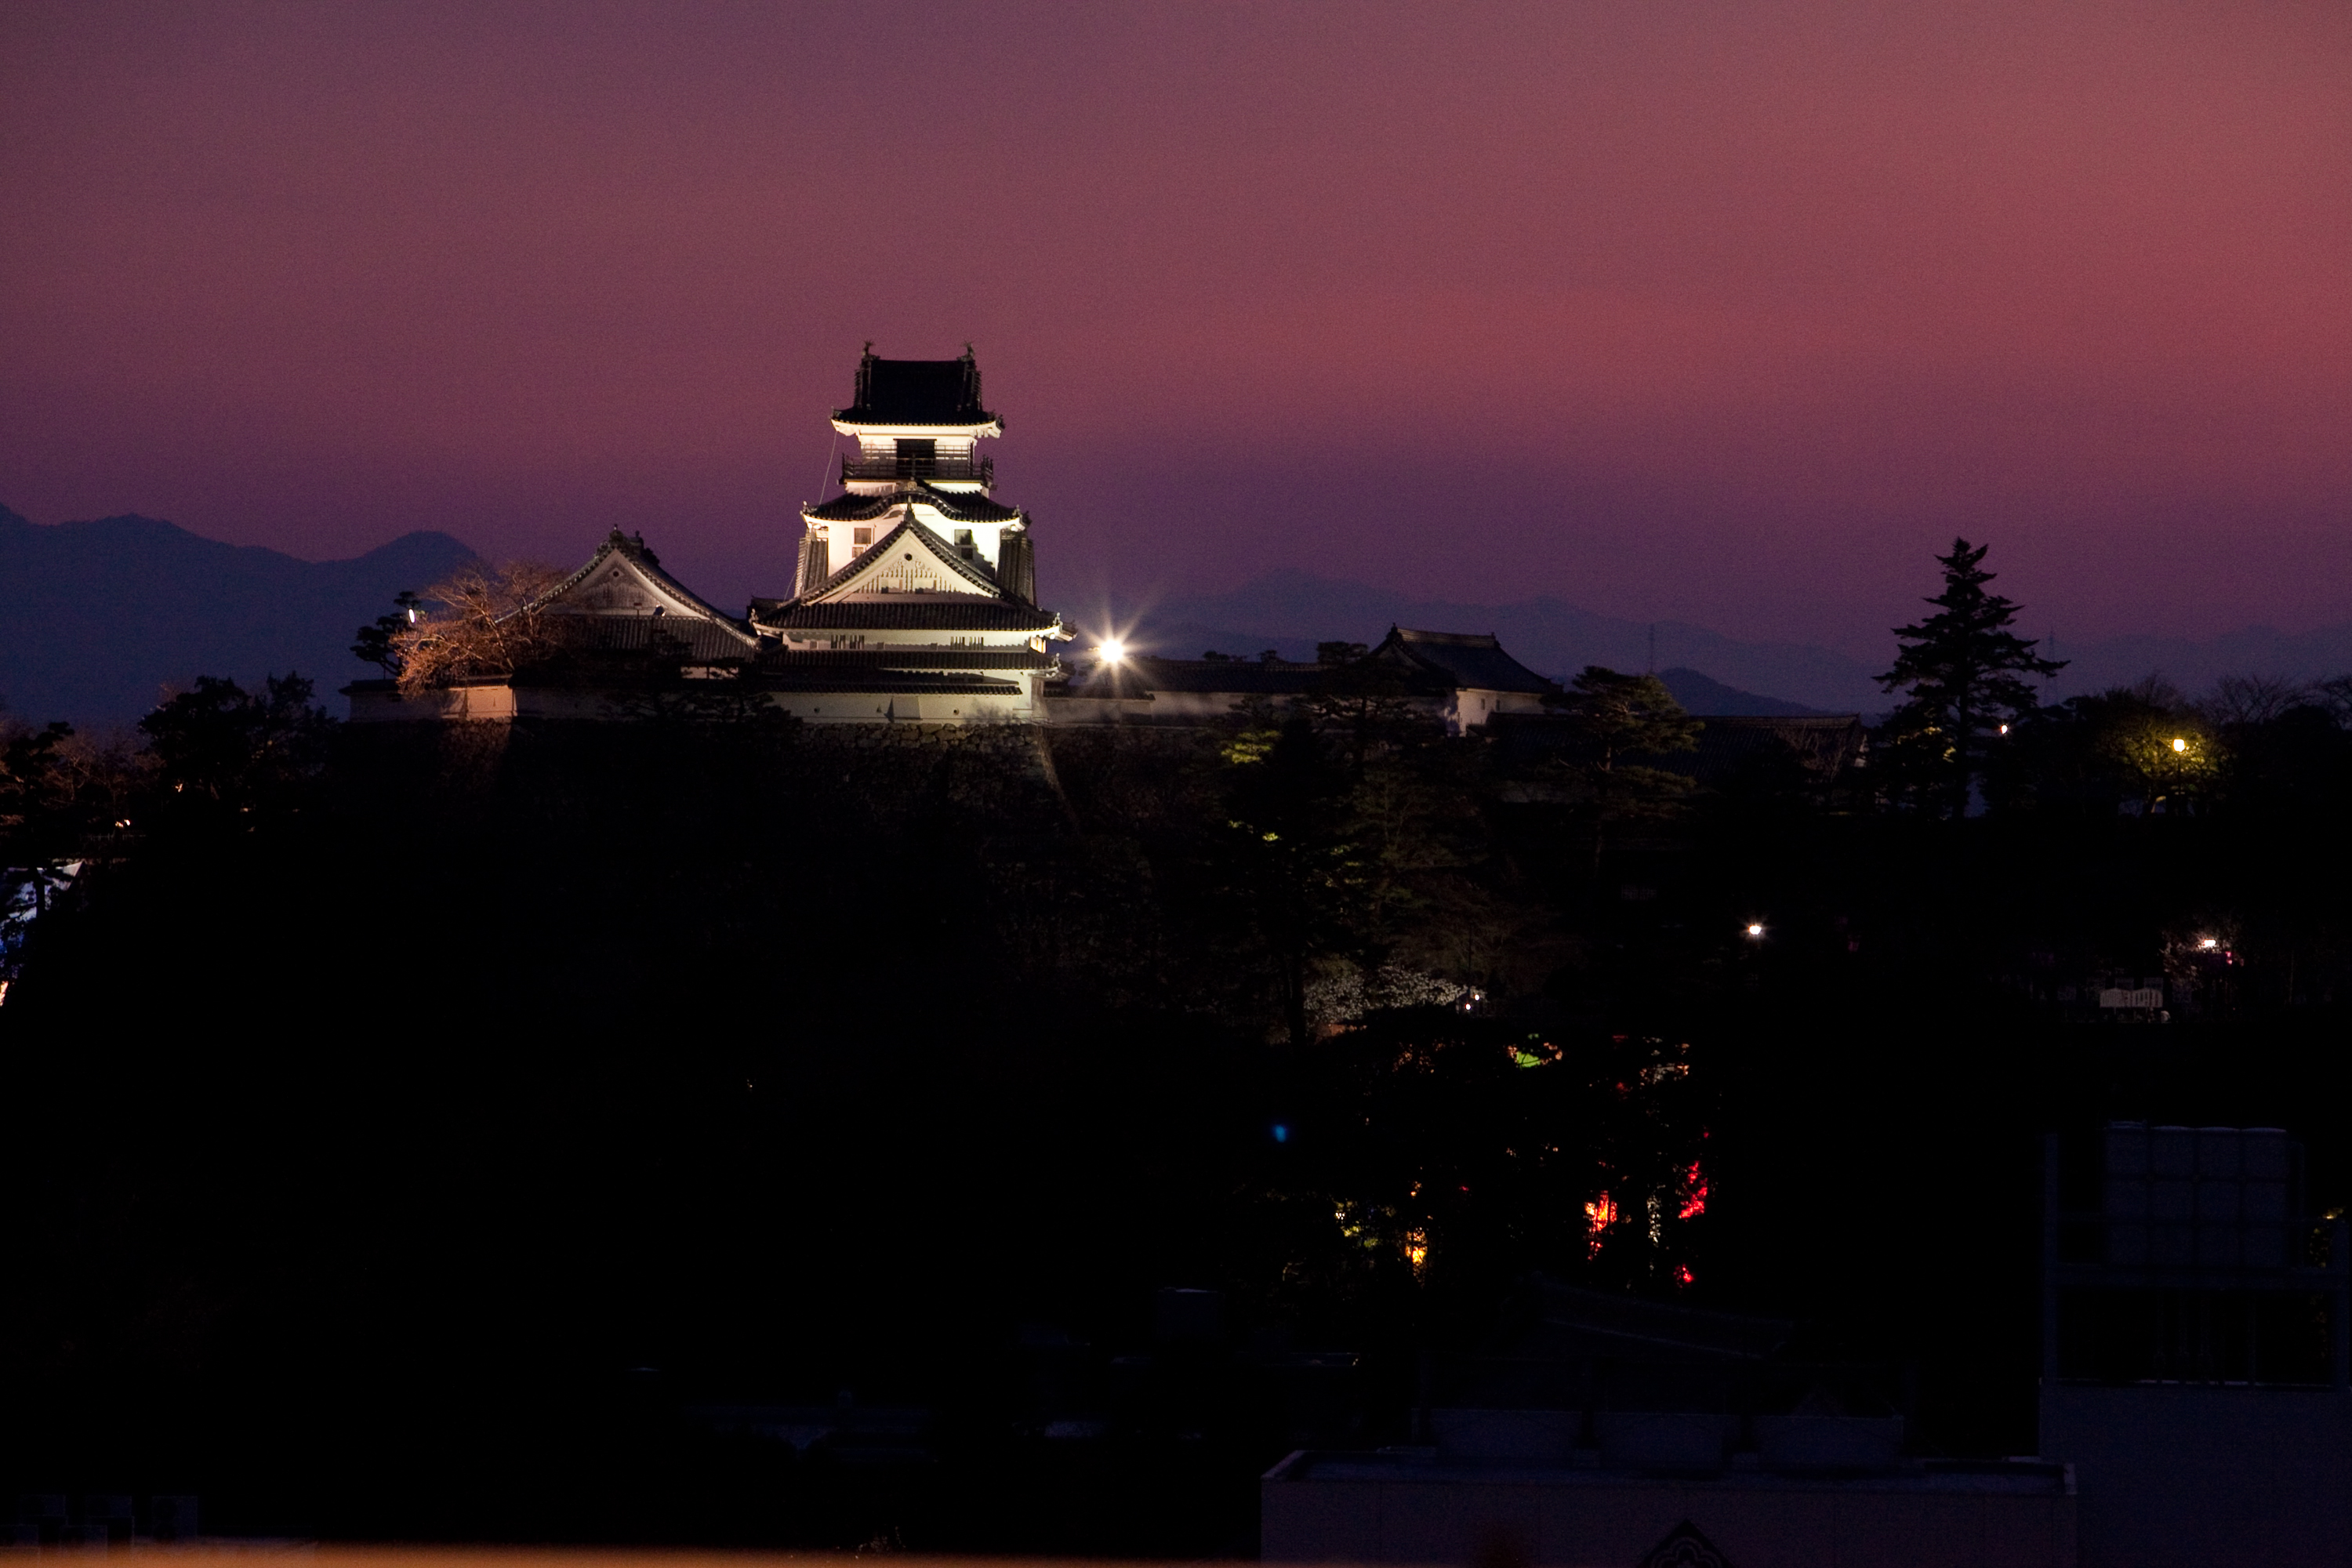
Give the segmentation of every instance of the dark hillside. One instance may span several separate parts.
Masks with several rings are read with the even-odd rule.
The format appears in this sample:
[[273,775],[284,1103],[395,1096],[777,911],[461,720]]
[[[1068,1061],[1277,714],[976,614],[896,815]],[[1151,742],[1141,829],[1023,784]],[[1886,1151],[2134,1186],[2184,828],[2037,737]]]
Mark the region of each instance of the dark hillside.
[[[2344,826],[2303,805],[2164,817],[2021,810],[1959,822],[1874,812],[1795,773],[1759,769],[1606,837],[1556,771],[1370,721],[1359,731],[1021,731],[813,732],[745,723],[341,728],[301,791],[212,802],[163,787],[32,938],[0,1016],[0,1102],[23,1108],[0,1167],[22,1271],[0,1312],[0,1473],[23,1489],[199,1490],[219,1527],[352,1538],[579,1539],[1202,1555],[1247,1550],[1256,1474],[1291,1446],[1405,1442],[1423,1352],[1479,1346],[1529,1276],[1801,1319],[1807,1357],[1885,1369],[1927,1453],[2032,1448],[2037,1137],[2109,1116],[2283,1125],[2307,1142],[2320,1206],[2345,1202],[2351,933],[2327,894],[2352,860]],[[2233,952],[2160,1023],[2062,1001],[2059,982],[2167,963],[2168,943],[2221,921]],[[1223,1314],[1197,1333],[1155,1317],[1155,1290],[1219,1289]]]

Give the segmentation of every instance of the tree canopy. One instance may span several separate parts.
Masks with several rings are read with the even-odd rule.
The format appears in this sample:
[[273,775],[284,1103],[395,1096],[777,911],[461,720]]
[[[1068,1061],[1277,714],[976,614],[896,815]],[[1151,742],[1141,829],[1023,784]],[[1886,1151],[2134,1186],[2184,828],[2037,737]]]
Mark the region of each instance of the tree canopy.
[[1888,756],[1897,773],[1926,799],[1958,816],[1966,816],[1973,783],[1982,775],[1988,741],[2038,704],[2028,677],[2053,677],[2065,664],[2039,657],[2035,646],[2010,630],[2020,607],[2011,600],[1986,590],[1995,575],[1981,567],[1989,548],[1956,537],[1951,552],[1937,558],[1944,575],[1943,592],[1927,600],[1937,613],[1894,632],[1904,645],[1890,670],[1875,679],[1890,691],[1904,691],[1907,697],[1887,723]]

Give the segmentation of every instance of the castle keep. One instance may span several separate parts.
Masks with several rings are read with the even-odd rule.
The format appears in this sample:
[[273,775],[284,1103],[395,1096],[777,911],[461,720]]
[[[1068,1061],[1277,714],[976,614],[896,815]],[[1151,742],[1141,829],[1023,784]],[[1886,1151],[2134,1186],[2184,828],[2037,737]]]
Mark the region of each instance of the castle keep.
[[1074,638],[1057,614],[1038,605],[1029,514],[996,500],[994,465],[980,445],[1003,434],[1003,421],[985,405],[974,354],[941,361],[880,359],[868,346],[858,363],[852,402],[832,413],[834,431],[855,443],[837,468],[840,494],[801,510],[790,597],[752,599],[744,616],[729,616],[666,573],[643,538],[614,531],[580,570],[505,617],[518,628],[499,661],[435,683],[362,681],[347,688],[353,721],[635,717],[666,695],[766,707],[809,725],[1202,724],[1251,704],[1277,709],[1323,689],[1345,668],[1460,732],[1504,714],[1537,712],[1556,684],[1518,664],[1488,636],[1393,630],[1378,647],[1327,662],[1081,655],[1066,669],[1055,647]]

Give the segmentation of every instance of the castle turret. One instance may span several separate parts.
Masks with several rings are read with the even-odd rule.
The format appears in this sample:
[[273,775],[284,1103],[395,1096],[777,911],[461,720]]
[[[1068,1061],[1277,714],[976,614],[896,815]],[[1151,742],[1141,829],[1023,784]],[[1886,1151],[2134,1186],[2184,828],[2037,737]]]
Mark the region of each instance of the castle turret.
[[752,603],[755,629],[778,639],[784,659],[849,654],[891,689],[918,676],[947,679],[966,698],[1018,695],[1018,702],[950,703],[951,716],[1035,717],[1045,679],[1057,668],[1048,643],[1066,637],[1057,616],[1034,605],[1034,560],[1026,513],[995,500],[993,462],[979,454],[979,442],[1003,435],[1003,423],[982,401],[980,374],[971,349],[953,360],[904,361],[877,358],[868,344],[859,363],[853,402],[833,413],[834,429],[857,443],[840,468],[841,494],[803,510],[793,598]]

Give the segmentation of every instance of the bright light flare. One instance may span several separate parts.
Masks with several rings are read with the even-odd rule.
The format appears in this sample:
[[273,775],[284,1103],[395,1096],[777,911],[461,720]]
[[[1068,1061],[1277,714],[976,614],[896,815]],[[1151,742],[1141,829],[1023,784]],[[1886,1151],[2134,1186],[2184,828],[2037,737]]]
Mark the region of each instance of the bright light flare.
[[1109,637],[1103,640],[1098,646],[1097,651],[1099,658],[1106,663],[1116,664],[1122,662],[1128,654],[1124,641],[1116,637]]
[[1751,939],[1759,939],[1764,935],[1766,928],[1761,922],[1750,922],[1744,927],[1745,934]]
[[2184,753],[2188,748],[2188,742],[2185,738],[2175,737],[2170,742],[2171,750],[2177,753]]
[[2197,946],[2200,951],[2218,951],[2220,944],[2217,938],[2210,937],[2204,937],[2198,940]]

